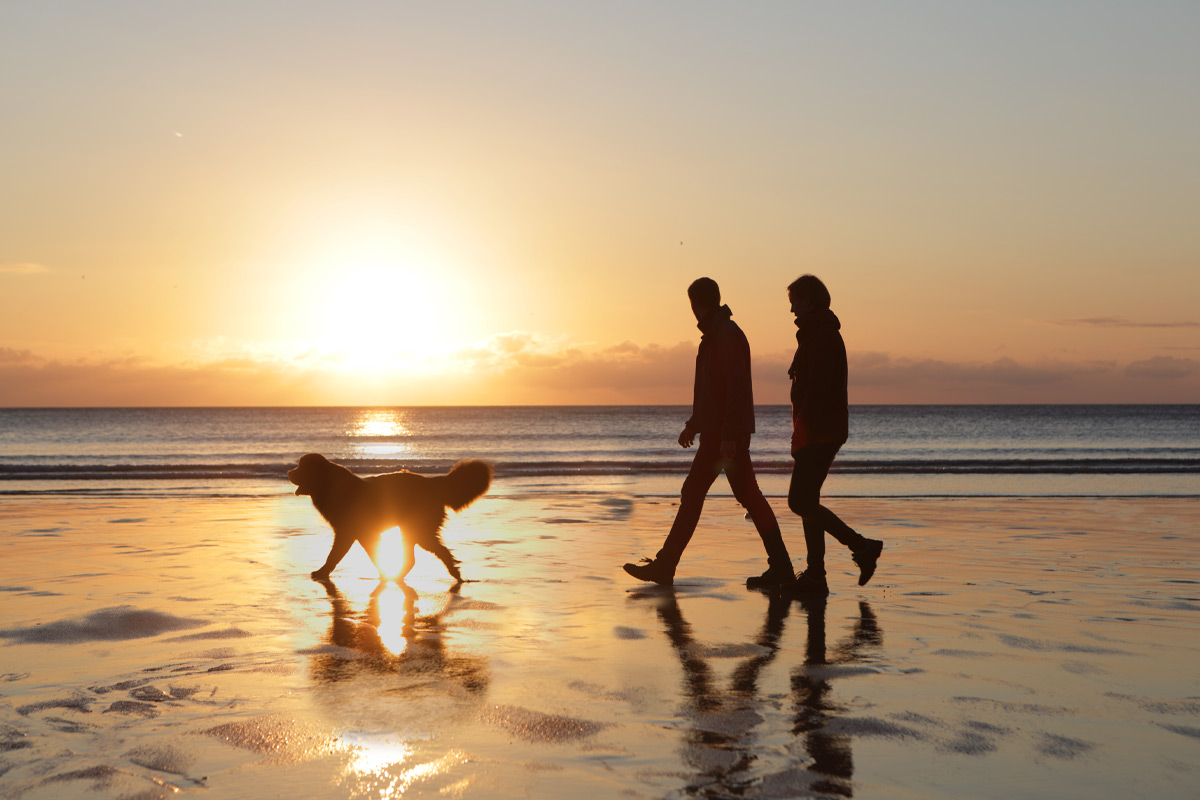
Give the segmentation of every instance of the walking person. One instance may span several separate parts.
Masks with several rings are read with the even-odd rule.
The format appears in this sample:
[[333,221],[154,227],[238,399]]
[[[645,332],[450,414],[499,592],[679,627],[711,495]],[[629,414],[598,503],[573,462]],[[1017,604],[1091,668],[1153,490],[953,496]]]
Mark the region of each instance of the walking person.
[[654,559],[644,559],[642,564],[625,563],[624,570],[636,579],[671,586],[679,562],[699,520],[706,495],[719,473],[724,471],[736,499],[748,511],[768,555],[768,569],[761,575],[750,578],[747,585],[758,589],[790,583],[794,577],[789,556],[774,513],[757,484],[749,453],[751,435],[755,432],[750,349],[745,335],[732,319],[730,307],[721,304],[719,285],[710,278],[699,278],[688,287],[688,297],[702,335],[696,361],[692,414],[678,438],[678,444],[687,449],[699,435],[699,445],[681,491],[681,502],[669,534]]
[[807,566],[790,586],[791,592],[828,594],[824,558],[826,533],[851,550],[853,560],[860,570],[859,585],[865,585],[874,573],[884,542],[861,536],[820,502],[820,490],[838,451],[848,438],[848,369],[845,345],[840,332],[841,323],[830,307],[830,294],[821,280],[812,275],[803,275],[788,286],[788,296],[797,327],[797,348],[790,370],[793,431],[791,445],[794,464],[788,498],[789,508],[802,518],[807,554]]

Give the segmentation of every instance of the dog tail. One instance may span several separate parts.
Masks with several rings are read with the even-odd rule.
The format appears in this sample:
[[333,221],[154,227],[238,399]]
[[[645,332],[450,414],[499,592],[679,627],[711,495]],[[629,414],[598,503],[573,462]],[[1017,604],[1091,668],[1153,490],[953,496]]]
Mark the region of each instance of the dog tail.
[[456,511],[460,511],[486,492],[490,485],[493,473],[491,465],[486,462],[475,459],[467,459],[459,462],[440,480],[445,505]]

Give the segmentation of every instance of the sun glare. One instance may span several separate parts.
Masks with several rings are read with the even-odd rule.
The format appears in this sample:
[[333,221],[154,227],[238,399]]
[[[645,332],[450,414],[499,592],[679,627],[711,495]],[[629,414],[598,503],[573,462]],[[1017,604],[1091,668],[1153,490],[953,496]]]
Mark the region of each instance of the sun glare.
[[379,438],[408,435],[409,431],[404,423],[400,412],[389,409],[371,409],[363,412],[355,422],[349,433],[353,437]]
[[466,755],[460,751],[450,750],[440,757],[427,760],[417,760],[414,746],[401,739],[364,733],[347,732],[342,738],[351,754],[346,777],[355,781],[354,794],[364,796],[399,797],[419,782],[444,774],[467,761]]
[[455,305],[451,281],[454,270],[414,244],[365,235],[345,238],[355,242],[317,246],[304,256],[302,272],[308,276],[304,300],[297,308],[296,325],[314,352],[348,372],[369,373],[384,369],[408,369],[424,373],[436,369],[441,356],[459,343],[446,339],[456,328],[454,320],[466,313]]
[[378,553],[379,566],[385,576],[389,579],[395,579],[399,574],[403,566],[404,555],[402,537],[397,527],[386,530],[381,538]]
[[357,454],[375,457],[393,457],[402,456],[410,452],[410,447],[405,440],[411,433],[404,423],[402,412],[389,409],[371,409],[363,411],[346,432],[355,440],[368,440],[354,442],[352,448]]
[[[452,581],[441,561],[417,546],[415,553],[415,563],[404,582],[411,586],[432,589],[445,582]],[[402,536],[396,527],[384,532],[379,546],[378,557],[380,567],[387,579],[395,579],[403,568],[404,552]]]
[[444,294],[434,278],[424,269],[396,264],[377,263],[351,265],[337,271],[339,279],[325,298],[328,310],[325,320],[324,343],[349,369],[376,368],[402,361],[435,357],[443,343],[448,315]]

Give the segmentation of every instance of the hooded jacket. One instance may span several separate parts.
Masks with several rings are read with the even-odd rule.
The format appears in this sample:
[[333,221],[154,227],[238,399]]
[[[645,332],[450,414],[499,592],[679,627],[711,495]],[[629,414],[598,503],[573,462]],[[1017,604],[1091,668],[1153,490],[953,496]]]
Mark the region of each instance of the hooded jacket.
[[731,318],[732,313],[728,305],[724,305],[709,314],[697,324],[702,336],[697,353],[692,414],[685,426],[688,431],[734,441],[748,436],[755,431],[750,349],[745,335]]
[[790,369],[793,430],[792,452],[811,444],[842,444],[848,439],[848,399],[847,384],[848,374],[846,350],[840,331],[840,321],[829,308],[811,310],[797,318],[797,349]]

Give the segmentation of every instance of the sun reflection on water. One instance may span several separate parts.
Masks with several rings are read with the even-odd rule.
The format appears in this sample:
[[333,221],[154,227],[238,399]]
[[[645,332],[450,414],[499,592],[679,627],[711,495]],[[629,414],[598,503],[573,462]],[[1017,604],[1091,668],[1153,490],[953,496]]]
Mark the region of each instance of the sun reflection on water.
[[400,797],[417,782],[445,774],[468,760],[466,754],[461,751],[452,750],[437,758],[412,764],[417,751],[411,743],[393,738],[382,738],[363,733],[348,732],[342,736],[351,757],[344,777],[357,784],[352,790],[380,797]]
[[352,424],[350,435],[357,437],[367,437],[371,438],[409,435],[409,431],[405,423],[403,414],[397,410],[387,409],[367,409],[362,412],[358,418]]
[[382,644],[392,654],[396,656],[403,654],[412,635],[412,627],[414,607],[414,600],[408,594],[393,590],[394,586],[390,585],[377,597],[379,620],[377,630]]
[[375,456],[393,456],[408,452],[410,448],[403,440],[412,435],[406,423],[404,412],[391,409],[366,409],[351,424],[347,433],[353,439],[362,439],[391,440],[387,441],[364,442],[354,446],[358,452]]

